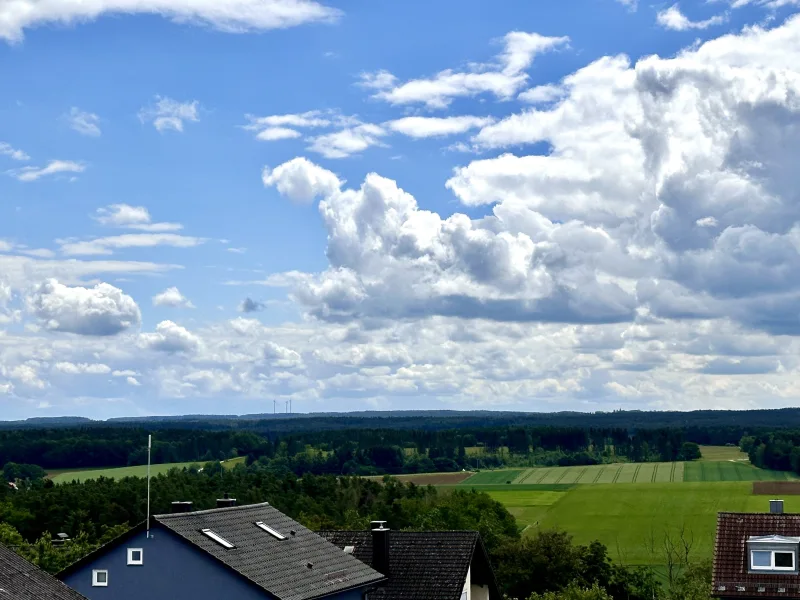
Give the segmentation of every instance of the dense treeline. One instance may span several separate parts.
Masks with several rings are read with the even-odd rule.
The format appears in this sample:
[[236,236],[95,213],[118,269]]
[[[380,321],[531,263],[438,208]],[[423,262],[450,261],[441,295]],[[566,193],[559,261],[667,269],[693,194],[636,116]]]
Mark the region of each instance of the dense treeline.
[[[218,463],[206,463],[202,469],[175,469],[152,480],[152,505],[155,513],[168,511],[173,500],[192,500],[196,509],[210,508],[227,491],[242,504],[267,501],[312,529],[367,529],[371,519],[386,520],[394,529],[440,530],[466,529],[480,531],[503,591],[513,598],[654,600],[660,598],[707,599],[706,571],[697,575],[687,568],[676,578],[674,586],[663,589],[649,569],[615,564],[602,544],[577,545],[562,531],[543,531],[531,536],[521,536],[514,517],[500,504],[485,494],[473,490],[442,493],[431,487],[419,487],[386,477],[382,483],[361,478],[305,475],[301,477],[273,472],[271,467],[259,462],[225,471]],[[46,480],[36,480],[18,491],[0,490],[0,541],[53,573],[145,518],[146,504],[146,480],[137,477],[119,480],[101,479],[78,483],[55,485]],[[51,534],[65,532],[73,539],[54,547]],[[689,587],[706,590],[706,596],[686,594]]]
[[[364,429],[279,434],[244,431],[161,430],[153,432],[152,460],[154,464],[165,463],[221,460],[244,455],[251,461],[267,459],[295,473],[369,475],[461,470],[467,468],[488,468],[510,464],[574,465],[619,461],[668,461],[696,459],[696,446],[688,442],[683,431],[675,429],[642,429],[634,432],[624,429],[589,429],[558,427],[513,427],[454,428],[449,430]],[[0,430],[0,463],[35,464],[47,469],[70,469],[138,465],[146,463],[148,430],[140,428],[80,428]]]
[[743,436],[739,444],[742,451],[748,454],[752,464],[762,468],[794,472],[800,474],[800,430],[787,430]]

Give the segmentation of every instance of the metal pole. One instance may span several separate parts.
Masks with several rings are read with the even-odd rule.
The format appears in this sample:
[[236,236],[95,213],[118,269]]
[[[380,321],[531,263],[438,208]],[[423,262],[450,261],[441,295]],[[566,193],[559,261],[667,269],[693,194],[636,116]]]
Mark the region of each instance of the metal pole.
[[151,445],[152,435],[148,435],[148,454],[147,477],[147,511],[146,534],[146,538],[150,539],[149,538],[150,524],[150,475],[151,453]]

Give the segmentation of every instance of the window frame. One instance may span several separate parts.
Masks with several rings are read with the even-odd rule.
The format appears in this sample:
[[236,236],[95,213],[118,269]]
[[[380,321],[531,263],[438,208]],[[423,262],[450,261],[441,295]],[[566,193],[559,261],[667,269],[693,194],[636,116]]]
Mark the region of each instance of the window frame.
[[[143,566],[143,548],[127,548],[127,566]],[[134,560],[133,556],[134,551],[139,553],[139,560]]]
[[[763,572],[794,573],[798,573],[798,549],[796,546],[779,548],[774,547],[759,547],[755,545],[751,545],[749,549],[749,559],[748,566],[750,572]],[[754,553],[761,552],[769,553],[770,557],[770,566],[757,566],[753,564]],[[788,554],[792,556],[792,566],[788,567],[776,566],[776,554]]]
[[[106,569],[92,569],[92,587],[108,587],[109,575],[109,571]],[[105,574],[105,581],[101,582],[98,577],[101,574]]]

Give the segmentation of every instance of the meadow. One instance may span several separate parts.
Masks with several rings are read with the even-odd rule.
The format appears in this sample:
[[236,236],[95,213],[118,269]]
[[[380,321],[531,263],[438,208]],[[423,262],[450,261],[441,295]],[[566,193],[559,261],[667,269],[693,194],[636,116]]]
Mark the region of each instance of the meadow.
[[[516,518],[526,536],[540,529],[557,528],[570,532],[577,543],[588,543],[596,539],[605,544],[614,558],[630,565],[662,565],[665,560],[660,551],[665,535],[677,536],[681,527],[693,542],[693,553],[696,558],[711,558],[717,512],[722,511],[747,512],[767,512],[769,497],[752,495],[752,482],[798,480],[792,473],[759,469],[751,465],[744,454],[734,447],[702,447],[702,459],[691,462],[657,463],[620,463],[601,465],[500,470],[479,472],[463,482],[459,487],[471,487],[484,491],[503,504]],[[787,512],[800,512],[800,496],[787,496],[785,500]]]
[[[82,482],[91,479],[97,479],[101,477],[116,479],[127,477],[147,477],[147,465],[134,466],[103,469],[54,470],[48,472],[48,477],[56,483],[66,483],[74,481]],[[171,469],[176,468],[180,469],[189,467],[193,465],[203,465],[199,460],[191,462],[158,464],[151,465],[151,476],[167,473]],[[232,468],[240,463],[244,463],[246,457],[239,457],[222,462],[224,468]]]

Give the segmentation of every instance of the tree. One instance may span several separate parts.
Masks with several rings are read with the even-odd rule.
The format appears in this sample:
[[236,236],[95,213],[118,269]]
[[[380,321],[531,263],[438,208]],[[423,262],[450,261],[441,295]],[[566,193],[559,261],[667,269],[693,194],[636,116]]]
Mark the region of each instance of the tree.
[[710,600],[710,594],[712,583],[712,564],[710,560],[703,560],[703,561],[689,564],[676,581],[674,588],[671,592],[670,596],[671,600]]
[[696,460],[701,458],[701,452],[698,444],[691,442],[685,442],[681,445],[681,449],[678,456],[679,460],[687,461]]

